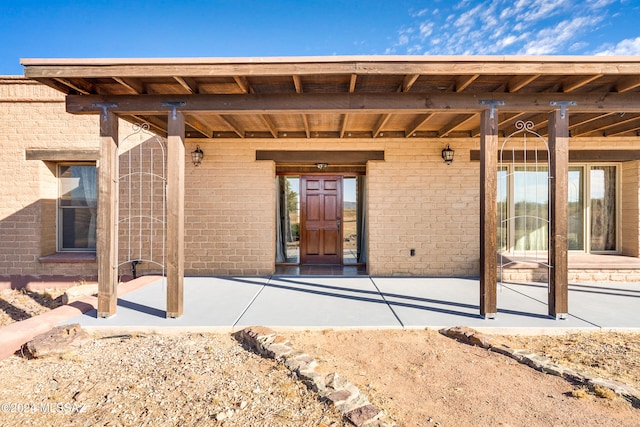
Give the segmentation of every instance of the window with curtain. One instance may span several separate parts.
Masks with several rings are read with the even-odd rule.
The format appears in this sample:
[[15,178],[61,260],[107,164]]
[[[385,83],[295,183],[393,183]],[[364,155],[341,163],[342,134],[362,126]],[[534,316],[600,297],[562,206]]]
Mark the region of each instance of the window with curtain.
[[[568,249],[590,252],[615,252],[618,248],[617,165],[573,164],[569,167],[568,178]],[[499,250],[505,252],[516,252],[536,250],[548,251],[548,173],[545,167],[527,167],[516,165],[509,165],[498,171],[498,207],[499,217],[497,241]],[[503,219],[510,218],[509,222]]]
[[95,251],[96,247],[97,194],[96,164],[59,164],[58,169],[59,195],[58,200],[58,251]]

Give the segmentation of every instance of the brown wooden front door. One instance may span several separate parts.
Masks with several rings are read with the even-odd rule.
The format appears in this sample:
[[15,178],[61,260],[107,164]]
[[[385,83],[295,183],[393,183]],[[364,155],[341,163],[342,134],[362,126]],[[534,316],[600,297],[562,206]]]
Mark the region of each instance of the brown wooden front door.
[[342,264],[342,213],[343,209],[342,190],[342,176],[301,176],[301,228],[300,251],[302,264]]

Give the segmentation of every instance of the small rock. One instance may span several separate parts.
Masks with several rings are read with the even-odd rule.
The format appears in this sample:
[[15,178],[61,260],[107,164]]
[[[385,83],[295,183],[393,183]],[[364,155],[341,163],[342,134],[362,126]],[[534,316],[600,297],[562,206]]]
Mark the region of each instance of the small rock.
[[55,327],[50,331],[37,336],[23,346],[22,352],[28,357],[33,358],[40,358],[65,354],[73,351],[90,341],[91,337],[81,328],[79,324],[72,324]]

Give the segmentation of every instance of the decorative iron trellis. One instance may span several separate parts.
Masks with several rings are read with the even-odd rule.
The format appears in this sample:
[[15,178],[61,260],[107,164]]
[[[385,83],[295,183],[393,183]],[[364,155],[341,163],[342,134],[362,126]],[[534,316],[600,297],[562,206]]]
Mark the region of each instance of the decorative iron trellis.
[[118,152],[120,164],[119,183],[119,252],[118,274],[122,276],[121,270],[126,265],[130,270],[130,274],[135,278],[140,270],[146,273],[165,275],[166,209],[166,148],[164,140],[149,131],[149,125],[145,123],[132,125],[132,132],[121,141]]
[[[548,142],[534,130],[534,122],[518,120],[515,124],[516,130],[505,138],[500,148],[498,172],[498,253],[500,264],[500,283],[503,282],[503,268],[521,262],[531,262],[547,268],[547,282],[552,266],[548,249],[550,238],[550,206],[549,193],[550,186],[549,165],[550,157]],[[517,178],[519,186],[516,192],[515,186]]]

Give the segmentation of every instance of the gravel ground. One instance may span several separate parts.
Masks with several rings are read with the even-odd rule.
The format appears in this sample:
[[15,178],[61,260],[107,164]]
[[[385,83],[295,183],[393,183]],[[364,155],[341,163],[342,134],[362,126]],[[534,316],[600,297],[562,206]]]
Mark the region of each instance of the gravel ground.
[[0,290],[0,327],[38,315],[62,305],[62,296],[65,291],[59,290],[48,290],[40,292],[35,292],[24,290]]
[[179,426],[212,425],[235,426],[316,426],[337,427],[346,425],[337,411],[321,402],[284,367],[245,350],[229,334],[199,334],[195,335],[165,336],[154,335],[99,337],[76,352],[61,359],[55,358],[28,360],[14,356],[0,362],[0,376],[4,379],[0,394],[0,424],[4,426],[64,426],[68,425]]

